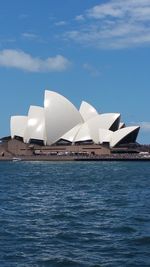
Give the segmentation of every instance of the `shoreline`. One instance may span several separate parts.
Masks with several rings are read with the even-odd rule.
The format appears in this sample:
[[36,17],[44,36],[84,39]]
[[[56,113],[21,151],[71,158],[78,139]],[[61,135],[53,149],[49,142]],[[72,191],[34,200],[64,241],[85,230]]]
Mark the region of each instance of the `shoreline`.
[[58,162],[63,161],[61,162],[70,161],[76,161],[80,162],[85,161],[150,161],[150,147],[145,148],[141,147],[122,147],[111,149],[109,147],[100,145],[93,144],[75,145],[67,145],[43,146],[35,144],[26,144],[19,140],[13,139],[9,140],[1,143],[0,148],[0,161],[40,161],[54,161]]
[[110,156],[94,156],[90,157],[80,156],[28,156],[4,157],[0,157],[0,161],[8,161],[13,162],[26,161],[40,161],[38,162],[45,161],[45,162],[50,161],[62,162],[69,161],[79,162],[88,161],[150,161],[150,157],[139,156],[135,155],[137,156],[112,156],[108,155]]

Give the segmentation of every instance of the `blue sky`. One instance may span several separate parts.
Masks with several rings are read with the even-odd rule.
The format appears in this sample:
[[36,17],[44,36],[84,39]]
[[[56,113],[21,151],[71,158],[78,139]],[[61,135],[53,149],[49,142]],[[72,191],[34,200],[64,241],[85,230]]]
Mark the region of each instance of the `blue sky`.
[[122,120],[128,125],[141,125],[141,130],[139,136],[138,141],[142,143],[150,143],[150,0],[81,0],[29,0],[0,1],[0,116],[0,136],[4,136],[9,134],[9,121],[11,115],[26,115],[30,105],[43,105],[43,97],[45,89],[53,90],[62,94],[72,101],[78,108],[82,100],[89,102],[100,112],[120,112],[122,116]]

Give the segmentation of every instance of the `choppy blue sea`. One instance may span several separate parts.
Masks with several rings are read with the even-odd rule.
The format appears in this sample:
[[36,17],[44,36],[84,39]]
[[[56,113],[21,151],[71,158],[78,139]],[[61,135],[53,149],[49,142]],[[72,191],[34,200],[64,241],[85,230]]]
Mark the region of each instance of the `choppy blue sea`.
[[150,266],[150,162],[145,162],[138,163],[134,162],[68,162],[63,163],[41,162],[0,162],[0,267],[83,267],[117,267],[140,266],[138,267]]

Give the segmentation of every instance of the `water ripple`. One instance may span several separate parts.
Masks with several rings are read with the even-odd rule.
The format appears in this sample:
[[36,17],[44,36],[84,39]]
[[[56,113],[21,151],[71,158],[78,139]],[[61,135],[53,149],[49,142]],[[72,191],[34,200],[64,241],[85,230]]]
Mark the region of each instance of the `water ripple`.
[[119,267],[150,266],[150,212],[149,208],[150,200],[150,163],[122,162],[71,163],[57,162],[36,162],[0,163],[0,266],[5,267],[43,267],[47,266],[54,267]]

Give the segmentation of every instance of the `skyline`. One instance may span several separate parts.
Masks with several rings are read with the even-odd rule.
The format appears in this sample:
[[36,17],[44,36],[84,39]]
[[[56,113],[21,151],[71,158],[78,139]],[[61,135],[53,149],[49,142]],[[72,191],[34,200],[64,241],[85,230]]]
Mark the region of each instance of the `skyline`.
[[149,58],[150,36],[149,30],[150,26],[150,2],[146,0],[127,0],[125,4],[123,0],[103,1],[90,0],[76,1],[71,0],[53,1],[44,0],[44,5],[41,0],[37,2],[33,0],[31,2],[22,0],[14,0],[12,4],[7,0],[1,3],[0,18],[2,26],[0,36],[0,61],[1,95],[0,115],[1,119],[0,133],[0,137],[10,134],[9,128],[10,116],[21,114],[26,115],[30,105],[38,105],[42,106],[42,99],[45,89],[55,91],[65,96],[79,108],[81,101],[85,100],[95,107],[100,113],[114,112],[118,112],[122,114],[122,121],[126,121],[129,126],[134,124],[141,126],[138,141],[142,143],[150,143],[150,127],[149,104],[150,93],[149,86],[149,71],[150,65]]

